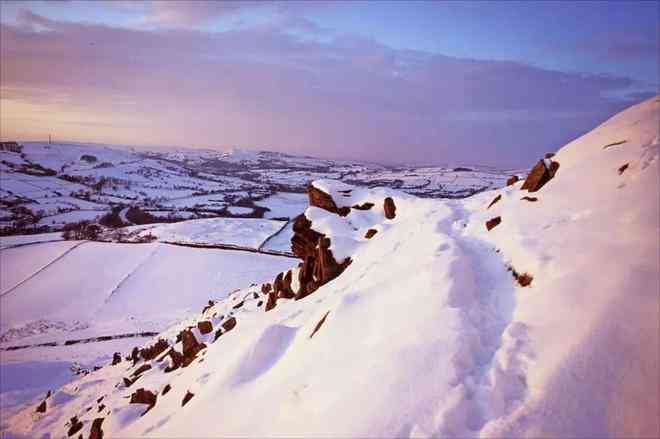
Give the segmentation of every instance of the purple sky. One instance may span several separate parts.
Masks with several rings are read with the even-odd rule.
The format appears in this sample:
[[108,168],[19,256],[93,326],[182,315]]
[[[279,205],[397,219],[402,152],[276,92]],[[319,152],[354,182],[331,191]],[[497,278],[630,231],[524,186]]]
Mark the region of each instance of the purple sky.
[[77,1],[21,2],[4,1],[1,5],[0,127],[3,139],[44,139],[51,133],[56,139],[139,145],[174,145],[226,149],[234,146],[393,163],[478,163],[502,166],[526,166],[545,151],[553,150],[620,110],[658,92],[658,2],[338,2],[165,2]]

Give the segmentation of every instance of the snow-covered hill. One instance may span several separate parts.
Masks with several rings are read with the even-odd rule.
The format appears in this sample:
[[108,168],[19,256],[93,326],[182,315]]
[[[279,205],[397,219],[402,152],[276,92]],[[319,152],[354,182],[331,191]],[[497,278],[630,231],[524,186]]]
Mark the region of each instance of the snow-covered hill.
[[318,180],[308,188],[310,205],[291,225],[292,252],[299,256],[266,282],[262,279],[208,305],[130,352],[124,350],[117,365],[107,365],[36,399],[2,423],[6,435],[120,437],[154,436],[161,437],[411,437],[658,437],[660,314],[658,251],[660,135],[658,129],[660,98],[656,97],[629,109],[535,164],[525,180],[462,200],[423,199],[395,189],[356,187],[332,180]]

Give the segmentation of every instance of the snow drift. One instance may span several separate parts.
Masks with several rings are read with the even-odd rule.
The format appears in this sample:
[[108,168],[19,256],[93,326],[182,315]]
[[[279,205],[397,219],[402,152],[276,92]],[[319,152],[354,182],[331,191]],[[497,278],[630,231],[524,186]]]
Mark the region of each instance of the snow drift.
[[310,206],[293,226],[292,250],[302,261],[270,282],[245,288],[205,307],[201,313],[166,330],[144,346],[122,353],[116,361],[44,396],[5,422],[7,434],[102,437],[231,437],[246,436],[365,437],[658,436],[658,217],[659,98],[653,98],[624,112],[539,162],[526,180],[464,200],[428,200],[385,189],[361,189],[328,180],[316,181],[309,188]]

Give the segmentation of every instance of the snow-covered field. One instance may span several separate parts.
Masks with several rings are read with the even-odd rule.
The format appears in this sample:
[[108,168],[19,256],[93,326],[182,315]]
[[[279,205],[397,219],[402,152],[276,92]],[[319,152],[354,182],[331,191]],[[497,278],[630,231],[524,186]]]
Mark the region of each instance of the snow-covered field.
[[[329,248],[338,264],[350,257],[351,263],[338,276],[297,300],[266,293],[261,284],[292,268],[292,289],[300,288],[304,275],[294,259],[245,252],[186,248],[164,244],[45,243],[5,249],[23,270],[6,284],[8,289],[37,269],[38,274],[1,296],[3,333],[16,341],[62,340],[74,334],[97,336],[110,329],[161,332],[158,337],[0,351],[3,383],[0,400],[7,407],[0,426],[6,436],[66,437],[70,431],[87,437],[94,425],[107,437],[590,437],[659,437],[660,271],[658,256],[660,134],[658,128],[660,97],[630,108],[538,163],[527,181],[499,188],[464,199],[442,200],[416,197],[407,181],[392,189],[348,186],[349,174],[339,173],[344,183],[323,177],[312,186],[331,197],[332,205],[306,207],[305,216],[313,229],[330,239]],[[64,372],[72,359],[109,363],[115,350],[128,355],[132,346],[152,346],[159,338],[190,361],[184,362],[165,350],[151,358],[124,361],[73,379]],[[260,246],[281,248],[294,233],[291,222]],[[227,162],[263,166],[263,156],[244,153],[222,157]],[[174,226],[178,239],[210,231],[191,222]],[[319,258],[310,286],[330,262]],[[298,174],[276,173],[279,184],[289,184]],[[524,188],[538,175],[549,176],[530,191]],[[298,245],[311,237],[298,222]],[[276,196],[262,201],[276,205],[289,204]],[[208,165],[208,157],[201,153],[192,162]],[[34,411],[43,400],[47,406],[43,414]],[[50,377],[29,382],[31,373]],[[208,298],[221,299],[201,311]],[[312,249],[322,255],[322,240]],[[434,176],[430,185],[447,183]],[[344,217],[329,211],[345,208]],[[58,259],[40,272],[42,264]]]

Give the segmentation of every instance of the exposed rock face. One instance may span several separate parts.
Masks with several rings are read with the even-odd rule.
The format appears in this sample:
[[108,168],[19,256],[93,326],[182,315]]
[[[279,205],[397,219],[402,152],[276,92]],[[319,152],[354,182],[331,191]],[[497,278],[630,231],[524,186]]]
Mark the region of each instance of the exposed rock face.
[[311,229],[311,222],[302,214],[296,218],[292,226],[294,234],[291,240],[291,244],[292,252],[298,257],[303,260],[308,256],[314,256],[316,248],[319,238],[323,235]]
[[201,334],[207,334],[213,331],[213,327],[210,321],[200,321],[197,323],[197,327]]
[[267,294],[270,292],[271,288],[271,284],[270,283],[266,283],[261,286],[261,291],[263,294]]
[[156,394],[150,391],[143,388],[139,388],[131,395],[130,402],[132,404],[147,404],[148,406],[147,410],[141,415],[143,415],[149,411],[149,410],[155,406],[157,398]]
[[494,198],[488,206],[487,209],[488,209],[496,203],[502,199],[501,193]]
[[188,391],[187,392],[182,401],[182,407],[186,405],[192,398],[195,395]]
[[131,379],[124,377],[123,379],[123,383],[126,388],[130,387],[131,385],[137,381],[140,377],[139,375],[137,376],[136,376],[132,379]]
[[377,234],[377,230],[375,229],[368,229],[365,235],[366,240],[367,239],[370,239]]
[[235,328],[235,327],[237,323],[236,318],[232,317],[223,322],[221,326],[224,330],[226,332],[228,332]]
[[103,437],[103,433],[102,426],[104,419],[105,418],[96,418],[92,423],[91,429],[90,430],[89,439],[102,439]]
[[329,311],[324,314],[324,315],[316,325],[309,338],[311,339],[318,331],[321,327],[325,321],[329,313]]
[[167,349],[169,345],[167,341],[160,338],[154,345],[144,348],[140,351],[140,355],[143,359],[147,361],[151,360],[155,358]]
[[519,181],[519,177],[515,175],[510,177],[509,177],[506,182],[506,185],[509,186],[513,185],[514,184]]
[[531,171],[527,177],[521,188],[522,191],[526,189],[530,192],[536,192],[550,180],[552,179],[559,168],[559,163],[551,160],[549,166],[546,166],[546,160],[540,160]]
[[330,212],[335,213],[341,216],[346,216],[350,211],[350,207],[341,207],[340,209],[330,195],[310,184],[307,189],[309,200],[309,205],[321,208]]
[[115,352],[113,356],[112,364],[113,366],[120,363],[122,360],[121,354],[119,352]]
[[549,159],[555,156],[555,153],[551,152],[545,154],[545,159]]
[[268,298],[265,309],[266,312],[274,308],[275,308],[277,300],[277,293],[273,292],[272,292],[268,294]]
[[47,408],[47,405],[46,400],[44,400],[37,406],[36,411],[38,413],[45,413]]
[[618,174],[621,175],[622,175],[629,166],[629,164],[627,163],[618,168]]
[[486,222],[486,227],[488,231],[489,231],[501,223],[501,217],[499,216],[491,219]]
[[78,432],[83,428],[83,423],[75,416],[70,419],[70,427],[68,430],[67,434],[69,437],[72,436]]
[[152,368],[151,365],[147,364],[143,364],[143,365],[139,367],[136,371],[133,372],[132,376],[138,376],[142,374],[144,372],[151,369]]
[[384,209],[385,217],[388,219],[394,219],[396,215],[396,207],[394,201],[391,197],[387,197],[384,201]]
[[165,395],[171,390],[171,386],[170,384],[166,384],[162,391],[161,390],[161,395]]
[[183,346],[183,351],[182,353],[184,358],[182,366],[185,367],[191,363],[195,358],[198,353],[206,347],[206,345],[198,342],[191,330],[187,329],[182,332],[181,337],[182,342]]

